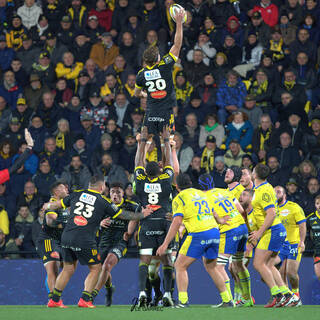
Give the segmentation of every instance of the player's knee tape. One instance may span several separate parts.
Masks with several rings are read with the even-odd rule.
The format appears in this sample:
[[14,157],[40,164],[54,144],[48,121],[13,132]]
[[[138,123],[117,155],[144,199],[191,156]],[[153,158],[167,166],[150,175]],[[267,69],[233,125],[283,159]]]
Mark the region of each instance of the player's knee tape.
[[222,265],[226,266],[228,264],[229,260],[229,258],[225,256],[221,255],[218,255],[217,262],[218,265]]
[[149,279],[152,280],[158,277],[158,274],[160,266],[160,261],[157,259],[152,259],[149,265],[148,271]]
[[232,255],[232,262],[239,262],[243,261],[244,257],[244,253],[242,252],[238,252],[234,255]]

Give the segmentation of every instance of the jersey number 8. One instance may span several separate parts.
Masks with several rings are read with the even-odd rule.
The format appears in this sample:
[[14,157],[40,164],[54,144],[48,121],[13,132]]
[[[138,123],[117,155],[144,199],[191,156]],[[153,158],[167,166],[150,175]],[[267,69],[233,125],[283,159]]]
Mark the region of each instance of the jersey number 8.
[[157,193],[152,193],[148,194],[148,200],[149,204],[157,204],[159,200],[159,197]]
[[151,92],[153,92],[163,90],[166,88],[166,83],[164,79],[158,79],[154,82],[155,81],[150,81],[146,82],[146,86],[148,87],[148,91]]
[[75,204],[76,208],[74,211],[75,214],[83,216],[86,218],[88,218],[92,217],[94,209],[94,207],[90,205],[86,204],[85,206],[85,204],[81,202],[78,202]]

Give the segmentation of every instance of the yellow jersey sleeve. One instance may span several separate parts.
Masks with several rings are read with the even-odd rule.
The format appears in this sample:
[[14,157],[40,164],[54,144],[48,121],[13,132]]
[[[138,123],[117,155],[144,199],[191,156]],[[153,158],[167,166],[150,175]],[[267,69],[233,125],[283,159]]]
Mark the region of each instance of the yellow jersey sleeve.
[[185,213],[185,203],[181,196],[177,195],[173,200],[172,204],[173,216],[173,217],[177,216],[181,216],[184,217]]
[[297,205],[297,210],[295,210],[295,218],[296,224],[300,224],[304,222],[306,222],[306,218],[303,210],[297,203],[296,207]]

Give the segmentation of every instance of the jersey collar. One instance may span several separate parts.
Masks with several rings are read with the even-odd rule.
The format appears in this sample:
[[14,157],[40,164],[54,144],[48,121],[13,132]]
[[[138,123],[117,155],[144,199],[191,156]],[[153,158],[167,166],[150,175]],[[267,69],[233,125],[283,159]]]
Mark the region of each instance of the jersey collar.
[[121,201],[118,205],[117,203],[117,207],[122,207],[120,206],[124,203],[124,199],[123,197]]
[[262,186],[263,185],[267,184],[269,182],[266,181],[264,182],[259,185],[254,187],[255,190]]
[[231,191],[235,189],[236,187],[240,185],[240,183],[239,183],[232,188],[230,189],[229,187],[229,191]]
[[90,189],[86,189],[89,191],[94,193],[101,194],[101,193],[95,190]]
[[250,215],[253,211],[253,207],[250,211],[250,213],[249,211],[247,215]]
[[280,208],[286,205],[288,201],[287,199],[284,204],[278,206],[280,207]]

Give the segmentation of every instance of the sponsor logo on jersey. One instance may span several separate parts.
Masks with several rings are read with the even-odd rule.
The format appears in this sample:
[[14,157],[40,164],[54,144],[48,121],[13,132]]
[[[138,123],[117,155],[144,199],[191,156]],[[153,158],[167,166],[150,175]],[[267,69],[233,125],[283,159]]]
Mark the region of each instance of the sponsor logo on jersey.
[[144,191],[147,193],[161,193],[162,191],[161,184],[157,183],[153,184],[145,183],[144,187]]
[[74,218],[74,223],[78,226],[83,226],[87,225],[88,222],[87,219],[81,216],[77,216],[75,217]]
[[82,202],[86,203],[90,205],[94,205],[95,202],[97,198],[96,197],[96,196],[85,193],[82,193],[79,200]]
[[162,235],[164,234],[164,231],[146,231],[146,233],[145,233],[147,236]]
[[148,117],[148,121],[151,122],[163,122],[166,120],[164,118],[158,117]]
[[162,90],[159,91],[151,92],[150,95],[152,98],[157,99],[162,99],[166,97],[167,93],[166,91]]
[[281,216],[286,216],[291,212],[287,209],[280,211]]
[[149,70],[144,72],[145,79],[148,80],[153,80],[161,78],[161,75],[159,69],[155,69],[153,70]]
[[59,259],[60,257],[59,253],[55,251],[53,251],[50,255],[52,258]]

